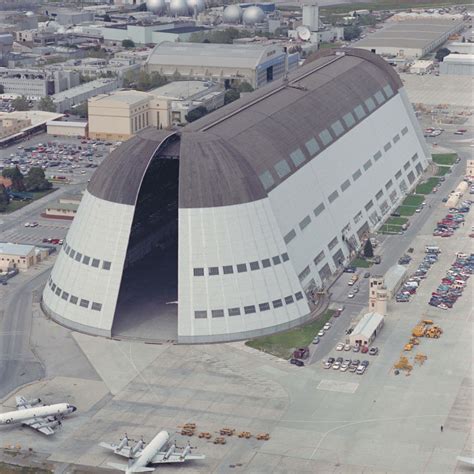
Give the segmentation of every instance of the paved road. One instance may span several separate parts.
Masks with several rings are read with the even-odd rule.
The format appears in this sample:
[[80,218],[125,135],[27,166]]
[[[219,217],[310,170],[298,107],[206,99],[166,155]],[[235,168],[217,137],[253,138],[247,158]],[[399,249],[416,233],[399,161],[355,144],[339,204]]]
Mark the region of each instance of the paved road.
[[33,291],[45,282],[49,274],[49,268],[17,288],[6,301],[3,318],[0,322],[0,399],[19,386],[42,378],[44,374],[43,367],[30,348],[30,336],[32,320],[32,305]]

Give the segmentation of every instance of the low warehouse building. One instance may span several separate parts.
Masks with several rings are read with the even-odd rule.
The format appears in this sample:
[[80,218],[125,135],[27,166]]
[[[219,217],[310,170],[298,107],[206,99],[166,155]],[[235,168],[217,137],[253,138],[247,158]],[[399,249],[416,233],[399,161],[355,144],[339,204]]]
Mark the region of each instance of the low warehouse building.
[[440,74],[455,75],[461,75],[474,76],[474,54],[448,54],[443,60],[440,64]]
[[57,121],[51,121],[47,123],[47,132],[49,135],[62,136],[78,137],[87,136],[88,130],[88,122],[79,122]]
[[350,336],[350,344],[354,346],[356,345],[363,346],[369,346],[373,341],[377,335],[380,331],[384,323],[384,316],[380,314],[373,312],[365,314],[356,326]]
[[31,245],[27,245],[10,243],[0,243],[0,271],[7,272],[8,270],[17,269],[21,271],[25,271],[32,266],[48,256],[48,250],[37,248]]

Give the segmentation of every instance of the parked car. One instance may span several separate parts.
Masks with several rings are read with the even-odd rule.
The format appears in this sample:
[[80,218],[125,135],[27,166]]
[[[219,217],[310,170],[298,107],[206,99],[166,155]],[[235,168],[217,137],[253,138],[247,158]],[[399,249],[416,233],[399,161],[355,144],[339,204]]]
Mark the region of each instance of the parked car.
[[319,338],[320,337],[324,336],[325,333],[324,330],[320,330],[318,333]]
[[309,356],[310,352],[308,347],[297,348],[293,353],[293,358],[298,359],[307,359]]
[[361,365],[356,369],[356,374],[361,375],[363,375],[365,373],[366,367]]
[[378,347],[371,347],[369,351],[369,355],[377,355],[379,351]]
[[345,344],[344,347],[344,351],[350,351],[351,349],[351,345],[349,344]]
[[317,336],[313,339],[312,344],[319,344],[320,340],[321,339]]
[[326,332],[328,330],[332,327],[331,325],[329,322],[325,324],[323,328]]
[[370,276],[370,272],[365,272],[363,276],[365,277],[363,278],[369,278]]
[[363,353],[367,353],[369,349],[367,346],[362,346],[361,348],[361,352]]
[[336,350],[337,351],[342,351],[344,349],[344,345],[343,343],[339,343],[338,345],[337,343]]
[[300,367],[305,365],[303,361],[295,358],[291,358],[293,359],[290,359],[290,364],[295,365]]

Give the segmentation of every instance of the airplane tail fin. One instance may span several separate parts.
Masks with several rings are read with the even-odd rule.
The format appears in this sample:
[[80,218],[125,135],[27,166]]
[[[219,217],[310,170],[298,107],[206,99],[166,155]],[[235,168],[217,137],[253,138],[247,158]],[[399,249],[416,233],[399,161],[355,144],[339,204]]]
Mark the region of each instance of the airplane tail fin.
[[117,470],[132,473],[152,472],[156,469],[154,468],[142,467],[136,467],[134,468],[129,466],[125,464],[114,463],[108,462],[107,465]]

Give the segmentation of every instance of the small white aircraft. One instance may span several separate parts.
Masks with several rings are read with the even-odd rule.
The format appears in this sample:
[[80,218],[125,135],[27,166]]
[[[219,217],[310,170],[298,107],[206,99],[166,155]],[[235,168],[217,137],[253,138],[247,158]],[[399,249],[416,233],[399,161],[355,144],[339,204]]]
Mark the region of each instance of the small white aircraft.
[[133,447],[129,445],[129,439],[126,434],[118,445],[101,442],[99,445],[104,448],[111,450],[115,454],[129,458],[128,465],[108,462],[108,465],[118,470],[127,472],[125,474],[144,472],[151,472],[156,469],[153,467],[146,467],[150,464],[171,463],[184,462],[190,460],[200,460],[205,459],[205,455],[195,455],[191,454],[191,447],[188,445],[182,452],[175,452],[176,448],[175,442],[168,446],[169,436],[168,431],[161,431],[154,437],[146,447],[143,440],[138,441]]
[[474,458],[470,457],[471,458],[467,457],[459,456],[458,455],[457,460],[461,462],[469,465],[474,466]]
[[28,400],[21,396],[16,398],[17,411],[9,412],[0,414],[0,425],[21,423],[34,429],[46,435],[51,435],[55,433],[54,428],[61,425],[61,419],[65,416],[76,411],[76,407],[66,403],[50,405],[40,405],[41,399],[36,399]]

